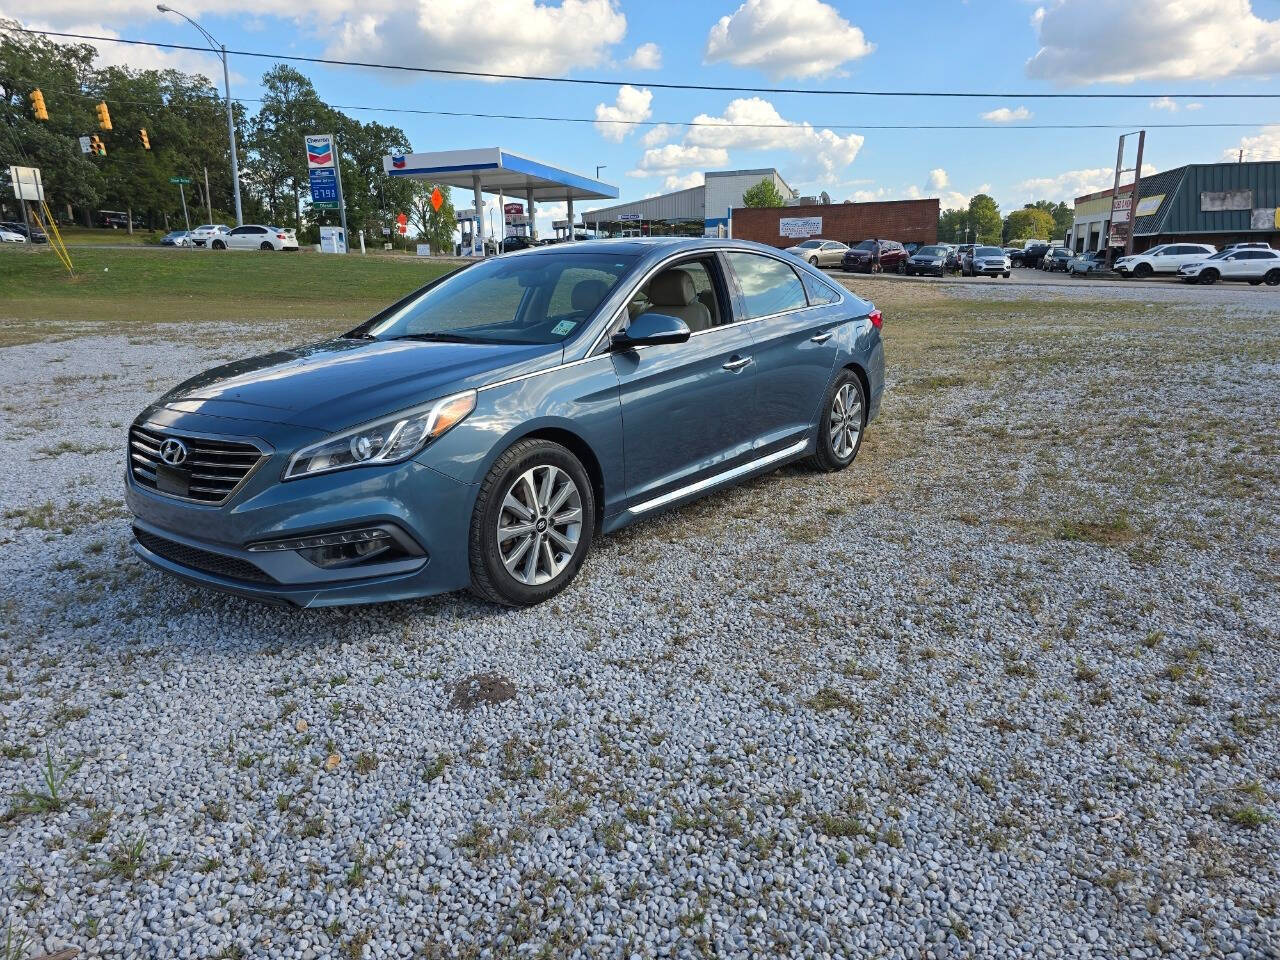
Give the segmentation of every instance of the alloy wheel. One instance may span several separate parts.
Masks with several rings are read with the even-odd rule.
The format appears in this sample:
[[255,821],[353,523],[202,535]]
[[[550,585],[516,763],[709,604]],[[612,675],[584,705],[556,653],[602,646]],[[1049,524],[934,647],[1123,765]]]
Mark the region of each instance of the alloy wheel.
[[497,546],[503,566],[516,581],[529,586],[544,584],[558,576],[568,565],[576,552],[582,531],[582,497],[577,485],[567,472],[551,464],[539,464],[522,473],[505,493],[497,521]]
[[856,449],[862,425],[862,409],[861,400],[851,383],[844,383],[834,396],[830,413],[829,428],[829,437],[833,453],[842,461],[851,457]]

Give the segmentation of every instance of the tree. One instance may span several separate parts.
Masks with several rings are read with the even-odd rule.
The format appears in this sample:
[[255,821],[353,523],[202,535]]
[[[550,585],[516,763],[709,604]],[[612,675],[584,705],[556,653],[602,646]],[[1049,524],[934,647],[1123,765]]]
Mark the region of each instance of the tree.
[[395,212],[406,211],[412,198],[414,183],[403,178],[390,176],[383,170],[383,158],[389,154],[406,154],[412,149],[407,136],[401,129],[373,122],[362,123],[340,115],[342,119],[338,128],[339,152],[342,159],[343,192],[347,210],[348,227],[353,232],[363,229],[369,236],[380,235],[382,228],[388,225]]
[[973,242],[986,244],[1000,244],[1003,223],[998,206],[993,198],[985,194],[976,194],[970,201],[968,208],[969,225],[973,232]]
[[764,178],[757,184],[747,189],[743,195],[743,203],[746,208],[775,208],[784,206],[784,199],[773,180],[769,178]]
[[1020,210],[1013,211],[1005,218],[1004,227],[1005,239],[1009,241],[1035,239],[1047,240],[1055,236],[1055,225],[1052,215],[1042,209],[1028,206]]
[[[413,194],[409,203],[411,220],[417,231],[420,241],[429,244],[433,253],[453,253],[453,234],[457,226],[456,216],[447,185],[418,181],[413,183]],[[436,188],[440,189],[443,201],[438,211],[434,209],[430,198]]]
[[958,243],[965,242],[966,229],[968,225],[968,211],[964,209],[949,209],[940,214],[938,229],[938,237],[941,242],[952,243]]
[[1049,239],[1062,239],[1071,228],[1074,220],[1074,209],[1061,201],[1056,203],[1046,200],[1039,200],[1025,206],[1029,208],[1042,210],[1048,213],[1053,219],[1053,231],[1048,235]]

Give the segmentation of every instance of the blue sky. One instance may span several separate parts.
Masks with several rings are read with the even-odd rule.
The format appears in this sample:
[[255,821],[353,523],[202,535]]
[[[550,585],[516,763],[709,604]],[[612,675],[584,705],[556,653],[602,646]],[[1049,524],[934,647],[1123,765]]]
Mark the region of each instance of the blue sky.
[[[618,126],[424,116],[351,110],[352,115],[402,126],[418,151],[499,145],[588,174],[600,173],[629,200],[698,182],[703,170],[773,165],[803,194],[826,190],[834,200],[939,196],[946,208],[983,189],[1008,210],[1036,198],[1065,199],[1109,184],[1118,130],[1030,130],[1026,123],[1109,123],[1148,127],[1146,162],[1154,169],[1222,159],[1244,145],[1251,159],[1280,158],[1280,103],[1271,100],[1161,100],[1163,92],[1276,92],[1275,75],[1280,72],[1280,0],[1123,0],[987,0],[873,4],[831,0],[319,0],[307,6],[284,0],[173,0],[229,47],[457,68],[617,80],[618,88],[469,80],[314,66],[302,67],[331,104],[667,121],[671,126]],[[0,13],[33,26],[190,43],[196,33],[182,21],[156,13],[153,0],[0,0]],[[647,87],[654,82],[845,88],[1003,91],[1011,95],[982,100],[668,91]],[[104,57],[135,66],[171,64],[219,76],[212,57],[102,44]],[[233,94],[253,98],[269,61],[233,58]],[[1144,95],[1128,101],[1047,101],[1015,95],[1040,92],[1124,92]],[[883,130],[874,124],[980,124],[977,130]],[[1244,123],[1236,129],[1157,129],[1157,123]],[[734,126],[734,121],[796,125],[769,129]],[[691,128],[678,125],[696,118],[720,126]]]

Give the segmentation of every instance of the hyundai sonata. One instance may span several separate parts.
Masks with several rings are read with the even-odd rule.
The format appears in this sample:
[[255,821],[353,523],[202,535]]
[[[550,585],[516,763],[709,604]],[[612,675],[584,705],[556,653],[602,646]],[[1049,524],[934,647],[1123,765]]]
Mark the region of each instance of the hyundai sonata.
[[587,242],[543,247],[480,261],[425,285],[342,337],[220,366],[183,383],[145,409],[129,429],[126,481],[138,555],[158,568],[208,587],[301,606],[383,601],[466,589],[497,603],[526,606],[547,599],[572,581],[596,536],[790,461],[805,459],[822,471],[840,470],[853,461],[882,396],[884,363],[879,311],[810,267],[768,247],[725,240],[647,239]]

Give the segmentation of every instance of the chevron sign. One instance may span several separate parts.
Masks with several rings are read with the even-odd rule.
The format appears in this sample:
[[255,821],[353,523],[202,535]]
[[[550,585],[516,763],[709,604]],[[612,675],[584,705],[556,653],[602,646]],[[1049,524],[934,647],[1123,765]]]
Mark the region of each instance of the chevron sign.
[[334,168],[334,155],[332,135],[311,135],[304,138],[309,169]]

